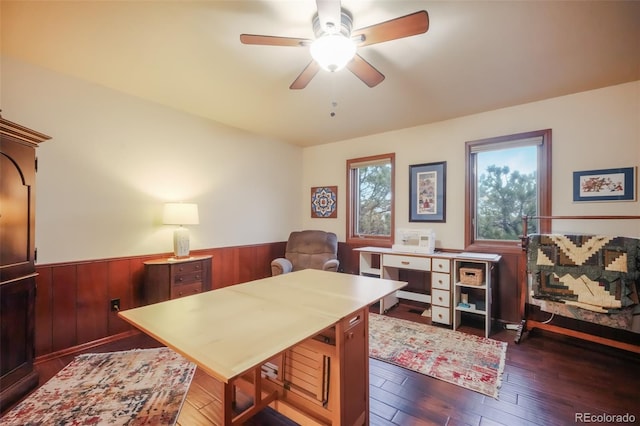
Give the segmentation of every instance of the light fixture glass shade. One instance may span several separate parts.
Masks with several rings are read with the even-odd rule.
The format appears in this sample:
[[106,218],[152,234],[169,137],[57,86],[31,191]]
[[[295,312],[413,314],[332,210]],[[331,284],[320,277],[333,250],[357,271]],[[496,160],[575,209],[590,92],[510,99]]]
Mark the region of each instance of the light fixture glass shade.
[[194,203],[167,203],[164,205],[163,218],[163,223],[173,225],[195,225],[199,224],[198,206]]
[[320,37],[313,41],[310,47],[310,52],[313,59],[324,69],[328,71],[333,72],[340,70],[345,67],[350,60],[352,60],[356,52],[356,46],[350,39],[343,35],[339,34],[327,34]]

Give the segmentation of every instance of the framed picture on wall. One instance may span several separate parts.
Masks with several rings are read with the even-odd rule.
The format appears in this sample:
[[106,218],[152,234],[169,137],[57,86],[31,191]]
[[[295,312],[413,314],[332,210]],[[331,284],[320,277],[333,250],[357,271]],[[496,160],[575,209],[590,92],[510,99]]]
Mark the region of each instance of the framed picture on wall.
[[321,187],[311,187],[311,218],[337,218],[337,186],[325,186]]
[[605,169],[573,172],[573,201],[581,202],[590,201],[634,201],[636,198],[636,192],[635,185],[636,181],[635,172],[635,167]]
[[410,175],[409,186],[410,190],[409,197],[409,222],[446,222],[446,162],[436,162],[409,166]]

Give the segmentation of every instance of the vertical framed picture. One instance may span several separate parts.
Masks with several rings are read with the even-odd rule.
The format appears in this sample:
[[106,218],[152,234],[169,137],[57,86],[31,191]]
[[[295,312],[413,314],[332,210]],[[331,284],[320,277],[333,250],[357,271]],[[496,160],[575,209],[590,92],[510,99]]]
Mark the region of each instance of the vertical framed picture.
[[446,222],[446,162],[436,162],[409,166],[410,175],[409,188],[410,186],[409,200],[409,222]]
[[321,187],[311,187],[311,218],[337,218],[337,186],[325,186]]
[[635,201],[636,197],[636,178],[635,167],[628,167],[624,168],[605,169],[573,172],[573,202],[598,201]]

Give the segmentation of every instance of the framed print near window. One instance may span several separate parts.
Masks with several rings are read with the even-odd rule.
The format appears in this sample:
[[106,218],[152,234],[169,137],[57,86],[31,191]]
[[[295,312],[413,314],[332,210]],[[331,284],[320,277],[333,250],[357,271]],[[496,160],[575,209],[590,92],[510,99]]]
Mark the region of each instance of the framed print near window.
[[311,218],[337,218],[337,186],[327,186],[323,187],[311,187]]
[[573,172],[573,201],[635,201],[635,167],[622,168],[607,169],[584,171],[579,171]]
[[409,217],[409,222],[446,222],[445,210],[446,172],[446,162],[437,162],[409,166],[410,172],[410,201],[409,206],[410,210]]

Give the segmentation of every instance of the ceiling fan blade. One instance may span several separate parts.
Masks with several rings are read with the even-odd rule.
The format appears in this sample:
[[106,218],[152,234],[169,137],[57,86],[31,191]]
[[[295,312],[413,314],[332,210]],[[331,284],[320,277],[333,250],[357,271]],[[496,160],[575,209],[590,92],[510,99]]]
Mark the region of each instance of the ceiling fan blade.
[[316,0],[319,21],[322,29],[326,32],[332,33],[340,31],[341,21],[341,0]]
[[429,24],[429,20],[428,13],[423,10],[408,15],[363,28],[355,30],[351,33],[352,38],[360,37],[364,37],[363,41],[357,43],[359,47],[383,42],[406,37],[424,33],[428,30]]
[[248,34],[240,34],[240,40],[243,44],[260,45],[283,46],[301,47],[306,46],[310,44],[312,40],[300,38],[283,37],[275,36],[258,35]]
[[313,59],[294,81],[290,86],[290,89],[296,90],[305,88],[311,80],[317,73],[320,69],[320,67]]
[[353,59],[347,64],[347,68],[368,86],[370,87],[374,87],[380,83],[385,79],[385,76],[369,63],[360,56],[361,55],[356,54]]

